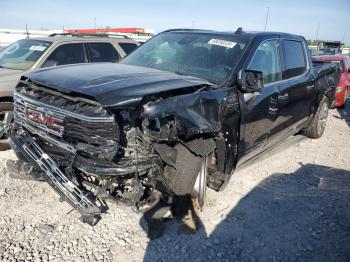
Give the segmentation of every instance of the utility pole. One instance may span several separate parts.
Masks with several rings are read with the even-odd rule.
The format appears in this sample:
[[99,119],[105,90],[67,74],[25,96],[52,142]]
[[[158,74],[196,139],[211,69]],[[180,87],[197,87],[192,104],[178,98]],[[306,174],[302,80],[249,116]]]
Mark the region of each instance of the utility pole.
[[268,21],[269,13],[269,6],[267,6],[266,21],[265,19],[264,33],[266,30]]
[[317,27],[316,37],[315,40],[317,41],[318,40],[319,30],[320,26],[320,22],[318,22]]
[[97,33],[96,21],[96,17],[94,17],[94,25],[95,33]]
[[26,26],[26,38],[29,38],[29,33],[27,23]]
[[193,19],[192,23],[192,27],[194,30],[195,26],[195,21]]

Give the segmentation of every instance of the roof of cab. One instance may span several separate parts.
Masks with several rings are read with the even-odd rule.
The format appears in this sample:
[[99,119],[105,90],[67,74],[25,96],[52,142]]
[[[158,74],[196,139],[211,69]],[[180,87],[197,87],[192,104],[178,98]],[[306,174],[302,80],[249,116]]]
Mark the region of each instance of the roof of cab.
[[238,33],[235,30],[231,31],[216,31],[212,30],[192,29],[172,29],[164,31],[161,33],[170,32],[183,32],[194,33],[203,34],[224,35],[236,35],[236,36],[240,35],[253,38],[254,37],[274,36],[283,38],[296,39],[296,40],[305,39],[303,36],[280,32],[262,32],[248,31],[244,31],[244,30]]
[[105,42],[124,42],[128,43],[132,42],[137,43],[135,40],[128,38],[108,37],[91,37],[85,36],[87,37],[81,36],[56,36],[52,37],[48,36],[49,37],[38,37],[28,38],[31,40],[36,40],[49,42],[53,43],[68,42],[100,42],[98,41]]

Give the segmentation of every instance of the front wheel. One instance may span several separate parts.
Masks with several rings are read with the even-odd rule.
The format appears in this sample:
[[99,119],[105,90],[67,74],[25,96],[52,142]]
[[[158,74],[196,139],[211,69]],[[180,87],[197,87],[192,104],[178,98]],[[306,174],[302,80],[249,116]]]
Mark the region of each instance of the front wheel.
[[7,150],[11,148],[9,142],[9,140],[6,134],[9,128],[12,121],[13,113],[13,103],[9,102],[0,102],[0,151],[2,151]]
[[201,211],[204,207],[206,202],[206,191],[207,185],[208,167],[208,156],[204,157],[201,164],[201,168],[197,176],[195,184],[193,190],[192,194],[192,198],[196,199],[199,208]]
[[320,138],[323,134],[325,129],[327,120],[329,107],[329,103],[327,97],[323,97],[323,98],[320,103],[319,107],[316,113],[308,127],[303,131],[303,134],[307,137],[314,139]]

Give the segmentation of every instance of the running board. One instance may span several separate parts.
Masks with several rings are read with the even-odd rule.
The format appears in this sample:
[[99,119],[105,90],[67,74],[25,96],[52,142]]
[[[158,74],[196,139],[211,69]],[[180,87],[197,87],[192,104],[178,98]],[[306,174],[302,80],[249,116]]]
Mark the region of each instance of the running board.
[[96,225],[101,218],[101,214],[107,210],[107,208],[101,200],[90,195],[88,192],[81,189],[72,182],[59,168],[48,154],[44,152],[35,140],[25,132],[21,132],[17,137],[22,143],[22,147],[26,154],[37,164],[39,168],[43,170],[45,179],[49,184],[61,197],[61,198],[69,203],[82,214],[82,221],[91,225]]

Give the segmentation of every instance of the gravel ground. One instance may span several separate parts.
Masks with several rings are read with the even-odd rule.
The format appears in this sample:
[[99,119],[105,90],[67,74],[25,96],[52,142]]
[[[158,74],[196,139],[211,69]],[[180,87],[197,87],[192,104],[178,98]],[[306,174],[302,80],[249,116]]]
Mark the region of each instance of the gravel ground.
[[331,110],[329,120],[324,136],[317,140],[305,139],[289,148],[258,163],[236,173],[225,191],[219,193],[212,191],[208,191],[208,205],[204,211],[198,214],[201,226],[196,233],[189,234],[182,230],[180,222],[172,221],[166,222],[166,230],[162,237],[151,241],[147,237],[145,221],[140,213],[135,213],[132,208],[121,204],[114,204],[96,227],[91,227],[79,221],[79,214],[67,204],[59,202],[59,197],[47,184],[40,182],[16,180],[9,178],[5,166],[6,159],[15,159],[12,151],[0,152],[0,261],[328,261],[350,261],[350,105],[345,110]]

